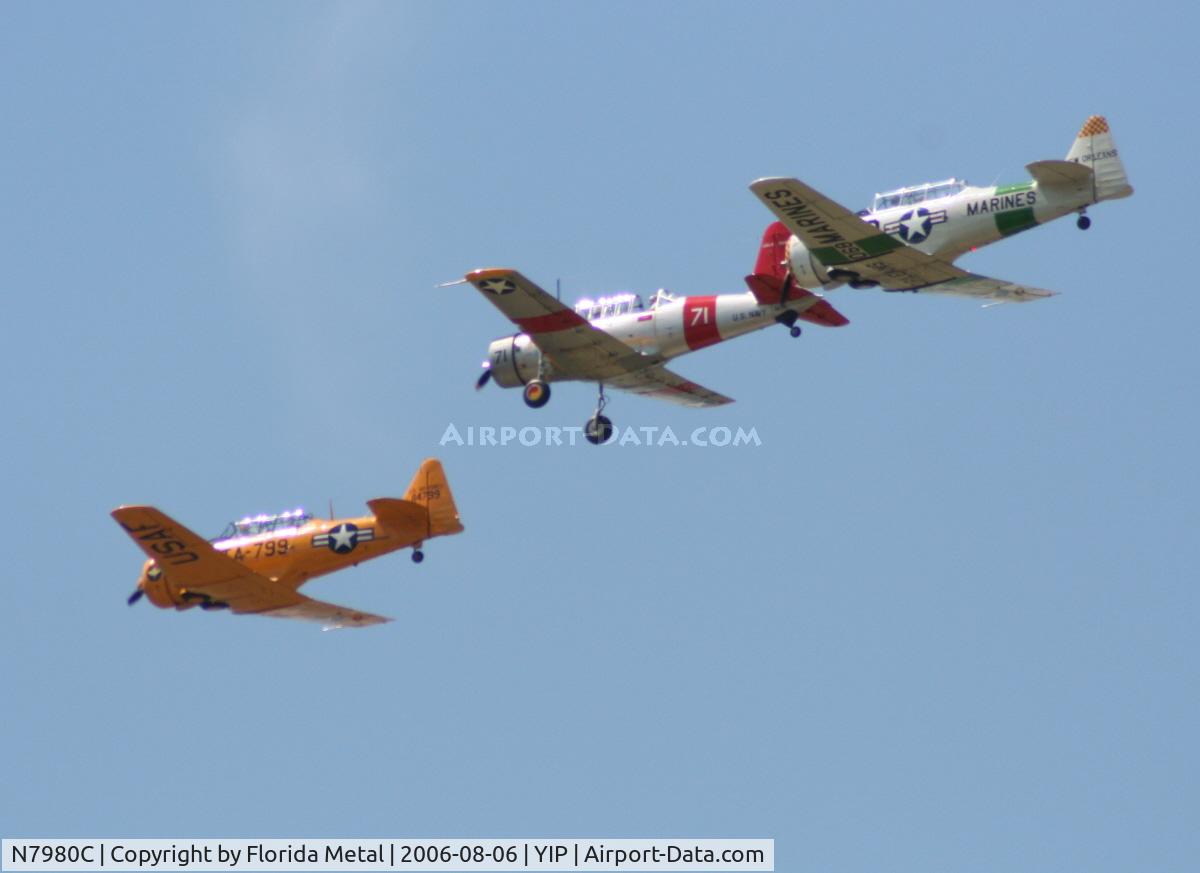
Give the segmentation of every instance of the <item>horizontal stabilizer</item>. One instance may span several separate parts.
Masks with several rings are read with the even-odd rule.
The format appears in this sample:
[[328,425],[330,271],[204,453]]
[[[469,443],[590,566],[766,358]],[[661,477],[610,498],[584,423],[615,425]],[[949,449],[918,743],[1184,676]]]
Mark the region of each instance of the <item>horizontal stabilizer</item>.
[[839,312],[826,300],[819,299],[815,303],[805,310],[797,313],[798,318],[819,325],[829,327],[839,327],[849,324],[849,320]]
[[378,498],[367,502],[377,521],[393,535],[403,540],[416,542],[431,536],[430,514],[425,506],[412,501],[394,498]]
[[849,320],[834,308],[827,300],[793,284],[787,290],[787,300],[783,301],[783,291],[787,280],[759,274],[745,276],[745,281],[759,303],[769,305],[784,302],[797,313],[799,318],[814,324],[830,327],[837,327],[849,324]]
[[1082,185],[1090,187],[1094,173],[1091,168],[1075,162],[1063,160],[1043,160],[1029,163],[1026,168],[1041,187],[1074,187]]
[[1094,200],[1095,179],[1093,170],[1089,167],[1075,162],[1062,160],[1044,160],[1030,163],[1026,167],[1037,183],[1039,192],[1051,203],[1058,201],[1073,202]]

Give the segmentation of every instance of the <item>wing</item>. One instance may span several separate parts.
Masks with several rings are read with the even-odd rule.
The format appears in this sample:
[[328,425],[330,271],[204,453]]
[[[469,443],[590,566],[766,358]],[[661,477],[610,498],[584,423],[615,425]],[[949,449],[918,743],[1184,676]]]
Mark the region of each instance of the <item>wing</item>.
[[995,279],[964,271],[962,276],[948,281],[920,288],[920,293],[931,293],[990,299],[996,302],[1026,302],[1056,296],[1057,292]]
[[833,275],[840,271],[856,274],[859,279],[876,282],[887,291],[921,291],[1011,301],[1025,301],[1051,296],[1053,292],[992,279],[967,272],[939,258],[911,247],[877,229],[849,210],[796,179],[782,178],[765,178],[752,183],[751,190]]
[[616,378],[607,384],[637,395],[666,400],[680,405],[692,407],[712,407],[732,403],[733,399],[682,378],[662,365],[645,368]]
[[662,360],[656,356],[644,355],[619,340],[600,330],[515,270],[491,267],[470,273],[464,278],[477,289],[523,332],[528,334],[539,348],[564,375],[579,379],[609,382],[615,377],[655,365]]
[[173,585],[227,604],[232,612],[314,620],[333,627],[370,625],[390,621],[383,617],[355,611],[306,597],[284,585],[252,571],[239,562],[216,550],[207,541],[154,507],[144,506],[128,506],[113,510],[112,515],[139,547],[164,570]]
[[362,627],[389,622],[393,619],[350,609],[326,602],[306,597],[295,592],[290,592],[299,601],[294,604],[254,613],[269,617],[298,619],[319,622],[325,630],[349,627]]

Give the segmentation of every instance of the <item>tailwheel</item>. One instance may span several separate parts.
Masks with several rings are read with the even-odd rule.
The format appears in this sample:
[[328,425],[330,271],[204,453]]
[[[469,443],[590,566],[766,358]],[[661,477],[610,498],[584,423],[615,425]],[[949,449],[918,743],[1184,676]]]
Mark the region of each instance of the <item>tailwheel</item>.
[[411,557],[412,562],[417,564],[421,563],[424,559],[424,554],[422,550],[418,547],[413,550]]
[[799,316],[795,311],[787,310],[776,317],[776,321],[789,328],[790,335],[794,338],[799,337],[802,333],[801,329],[796,323]]
[[541,408],[550,400],[550,388],[548,384],[540,379],[534,379],[526,384],[523,391],[523,397],[525,404],[531,408]]
[[1081,230],[1087,230],[1091,225],[1091,219],[1086,215],[1081,213],[1077,221],[1077,227]]
[[613,426],[611,420],[601,414],[597,413],[585,424],[585,438],[594,445],[600,445],[606,443],[613,435]]

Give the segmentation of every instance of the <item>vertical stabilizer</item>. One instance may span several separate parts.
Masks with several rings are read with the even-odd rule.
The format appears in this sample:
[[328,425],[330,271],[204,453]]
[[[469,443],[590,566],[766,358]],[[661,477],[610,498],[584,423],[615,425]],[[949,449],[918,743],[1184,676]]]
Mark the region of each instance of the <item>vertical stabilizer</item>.
[[1123,198],[1133,193],[1106,120],[1103,116],[1093,115],[1085,122],[1067,155],[1067,160],[1091,168],[1094,174],[1093,183],[1094,201]]
[[762,240],[754,271],[756,275],[769,277],[782,280],[787,276],[787,248],[792,233],[780,222],[776,221],[766,228]]
[[442,466],[438,460],[430,458],[423,462],[405,494],[403,499],[425,506],[429,512],[431,535],[436,536],[461,532],[463,528]]

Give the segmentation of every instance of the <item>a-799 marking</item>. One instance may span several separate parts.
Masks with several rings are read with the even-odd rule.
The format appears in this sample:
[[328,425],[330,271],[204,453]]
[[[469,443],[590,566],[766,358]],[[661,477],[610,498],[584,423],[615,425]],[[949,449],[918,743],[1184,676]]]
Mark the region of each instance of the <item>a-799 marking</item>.
[[287,539],[276,540],[259,542],[249,546],[226,550],[228,556],[240,561],[248,559],[257,559],[262,556],[271,557],[278,555],[287,555],[290,545]]

